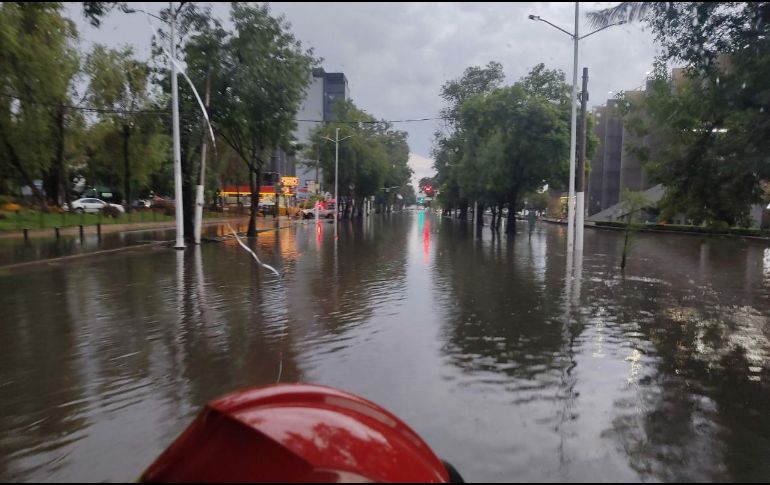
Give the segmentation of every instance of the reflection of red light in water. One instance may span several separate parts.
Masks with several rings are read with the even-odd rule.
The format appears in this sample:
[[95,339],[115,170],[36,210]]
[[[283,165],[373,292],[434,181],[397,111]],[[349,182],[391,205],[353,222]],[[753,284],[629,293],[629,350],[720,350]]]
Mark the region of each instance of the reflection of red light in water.
[[316,241],[318,246],[320,246],[322,238],[322,226],[320,222],[316,223]]
[[424,223],[423,241],[424,245],[424,256],[425,256],[424,260],[427,264],[429,258],[430,248],[430,222],[427,218]]

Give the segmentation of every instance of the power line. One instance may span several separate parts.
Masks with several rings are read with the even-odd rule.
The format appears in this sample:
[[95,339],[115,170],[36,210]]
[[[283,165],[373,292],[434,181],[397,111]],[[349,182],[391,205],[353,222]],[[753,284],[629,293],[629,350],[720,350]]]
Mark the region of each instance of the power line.
[[[35,99],[14,95],[4,93],[0,93],[4,97],[14,99],[52,108],[63,108],[87,112],[107,114],[138,114],[161,115],[170,115],[170,111],[166,110],[133,110],[121,109],[101,108],[86,106],[80,106],[50,103],[46,103]],[[306,119],[293,119],[292,121],[299,122],[318,123],[361,124],[383,124],[388,123],[392,124],[445,120],[453,120],[456,118],[444,116],[437,117],[413,118],[390,120],[328,120]],[[188,115],[194,113],[190,111],[179,112],[183,115]]]
[[166,115],[171,114],[164,110],[131,110],[119,109],[101,108],[51,103],[45,103],[35,99],[1,93],[0,95],[7,98],[14,99],[52,108],[63,108],[87,112],[119,114],[143,114]]
[[372,124],[395,123],[421,122],[425,121],[446,120],[452,120],[455,118],[449,117],[427,117],[425,118],[417,118],[394,120],[321,120],[299,119],[292,120],[298,122],[327,123],[359,124]]

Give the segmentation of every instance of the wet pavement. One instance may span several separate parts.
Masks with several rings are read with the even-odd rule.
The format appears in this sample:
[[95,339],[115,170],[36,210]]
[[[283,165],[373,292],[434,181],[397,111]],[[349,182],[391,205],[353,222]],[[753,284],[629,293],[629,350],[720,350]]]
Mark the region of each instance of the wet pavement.
[[475,230],[459,221],[417,213],[373,217],[359,224],[343,222],[335,242],[331,224],[302,223],[286,230],[261,234],[255,247],[260,257],[284,273],[280,280],[258,267],[232,239],[181,252],[157,247],[0,275],[0,481],[133,481],[188,423],[206,401],[244,386],[303,381],[339,387],[377,402],[404,419],[470,481],[770,481],[770,249],[765,242],[676,235],[638,234],[624,275],[619,270],[622,233],[587,229],[584,254],[570,277],[565,252],[566,227],[540,223],[531,235],[523,222],[515,238]]

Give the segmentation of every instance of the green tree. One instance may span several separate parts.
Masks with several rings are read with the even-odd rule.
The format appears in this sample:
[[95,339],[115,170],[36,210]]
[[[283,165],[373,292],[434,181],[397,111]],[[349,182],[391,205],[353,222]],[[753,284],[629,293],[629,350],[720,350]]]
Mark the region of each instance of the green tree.
[[[749,223],[750,205],[764,200],[763,184],[770,179],[770,94],[766,81],[770,73],[770,6],[767,2],[646,2],[639,5],[622,5],[592,15],[598,24],[622,18],[642,21],[648,25],[663,49],[650,82],[651,86],[642,102],[631,106],[631,118],[635,117],[637,132],[656,131],[661,134],[663,150],[648,161],[653,179],[664,184],[666,191],[662,204],[665,213],[682,212],[696,220],[745,225]],[[671,80],[666,71],[668,61],[686,65],[683,76]]]
[[[210,8],[200,6],[194,2],[174,3],[174,9],[165,8],[161,10],[160,17],[167,21],[173,16],[176,20],[176,48],[185,72],[200,95],[204,97],[206,80],[210,73],[215,75],[220,72],[224,38],[229,34],[221,28],[220,21],[212,16]],[[180,116],[180,159],[181,165],[184,233],[189,240],[193,235],[194,196],[193,189],[198,180],[201,142],[208,131],[202,111],[193,92],[185,78],[178,72],[178,100]],[[169,64],[167,54],[170,41],[166,26],[162,26],[153,39],[153,80],[162,92],[165,111],[170,113],[171,83]],[[173,164],[167,164],[152,176],[153,184],[161,191],[168,194],[173,193]],[[164,132],[172,133],[171,116],[161,118],[165,123]],[[118,3],[122,10],[128,10]],[[214,158],[212,165],[217,165]],[[221,143],[216,146],[221,149]]]
[[350,137],[339,144],[338,188],[343,209],[343,217],[361,215],[364,197],[378,196],[377,202],[384,204],[395,195],[395,189],[385,197],[382,190],[387,178],[394,184],[388,187],[395,187],[402,182],[401,177],[405,174],[407,181],[412,172],[401,171],[406,165],[404,158],[408,159],[408,149],[405,132],[392,131],[387,123],[379,122],[372,116],[356,107],[352,101],[339,101],[335,108],[336,118],[343,121],[317,127],[311,134],[312,145],[317,146],[320,151],[320,159],[327,187],[334,187],[335,161],[335,145],[326,138],[334,138],[338,128],[340,139]]
[[507,232],[515,232],[515,212],[521,196],[542,186],[560,173],[569,145],[569,130],[561,115],[559,106],[542,97],[528,91],[525,83],[518,83],[510,87],[496,89],[486,96],[479,95],[463,103],[461,114],[462,122],[469,134],[464,151],[462,165],[469,166],[476,175],[477,184],[487,193],[499,198],[508,204],[508,217]]
[[30,186],[38,202],[42,205],[46,203],[44,195],[34,184],[34,180],[48,176],[55,180],[50,186],[50,195],[59,202],[66,191],[64,159],[66,142],[65,137],[68,123],[73,121],[64,108],[70,103],[71,84],[78,69],[78,57],[74,44],[77,34],[74,24],[62,15],[62,5],[57,3],[28,3],[6,2],[0,5],[0,175],[5,181],[0,180],[0,188],[22,185]]
[[[289,26],[282,16],[273,17],[267,4],[254,6],[243,3],[233,3],[231,14],[234,31],[221,39],[221,50],[216,54],[218,62],[212,86],[211,118],[216,131],[241,158],[249,170],[252,197],[248,236],[256,236],[256,223],[262,167],[274,149],[289,149],[295,114],[301,102],[313,68],[317,62],[310,50],[305,50],[289,31]],[[209,59],[215,55],[211,52],[205,52]]]
[[383,184],[383,188],[397,187],[391,190],[379,191],[385,198],[385,202],[390,208],[393,204],[403,209],[405,197],[413,195],[415,191],[409,183],[413,173],[408,164],[409,154],[409,147],[407,141],[407,132],[395,130],[388,124],[381,124],[379,135],[386,151],[389,163],[386,167]]
[[625,215],[623,217],[626,222],[624,234],[624,239],[622,251],[621,270],[625,269],[627,258],[636,240],[635,236],[643,226],[642,219],[642,212],[649,203],[642,192],[635,192],[628,189],[624,189],[621,199],[624,205]]
[[[85,69],[90,78],[88,98],[93,105],[104,110],[97,132],[100,136],[94,138],[101,156],[96,160],[101,166],[94,171],[114,184],[122,182],[124,201],[129,212],[133,196],[132,187],[145,188],[150,179],[150,174],[159,169],[162,162],[168,160],[168,136],[160,133],[161,127],[155,116],[142,112],[153,108],[148,84],[150,71],[146,64],[135,59],[131,48],[111,49],[97,44],[86,60]],[[115,157],[116,147],[120,147],[121,158]]]
[[404,198],[400,202],[401,207],[415,205],[417,202],[416,191],[411,183],[408,183],[400,189],[398,193]]
[[433,155],[436,174],[434,187],[440,192],[439,201],[445,212],[456,207],[461,208],[461,217],[465,219],[469,200],[482,196],[467,186],[463,191],[458,180],[459,174],[458,166],[463,157],[465,130],[459,113],[464,102],[475,96],[488,93],[501,85],[505,77],[501,63],[491,61],[484,67],[473,66],[466,69],[460,78],[448,81],[442,87],[440,95],[447,105],[441,110],[441,116],[445,118],[446,128],[444,132],[439,131],[435,135]]

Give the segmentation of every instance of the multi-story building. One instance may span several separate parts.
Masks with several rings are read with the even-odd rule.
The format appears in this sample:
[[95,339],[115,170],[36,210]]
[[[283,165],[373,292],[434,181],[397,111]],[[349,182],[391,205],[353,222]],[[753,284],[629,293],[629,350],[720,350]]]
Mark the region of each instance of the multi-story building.
[[[624,217],[626,210],[620,202],[622,193],[626,189],[644,193],[647,200],[654,205],[664,196],[665,189],[661,184],[656,185],[651,182],[644,168],[645,160],[655,160],[660,154],[663,142],[660,133],[653,129],[641,137],[628,127],[618,106],[618,100],[608,100],[605,106],[600,106],[593,109],[595,124],[594,129],[598,140],[597,149],[591,161],[591,168],[587,190],[587,216],[594,220],[615,220]],[[769,216],[765,207],[756,205],[751,208],[751,217],[755,225],[764,227]],[[681,68],[673,68],[671,78],[672,88],[675,93],[685,79],[685,70]],[[644,90],[626,91],[625,98],[631,101],[641,101],[646,94]],[[723,56],[718,59],[721,71],[728,72],[732,67],[729,57]],[[671,222],[683,224],[687,222],[683,214],[679,214]],[[636,114],[644,119],[644,112]]]
[[309,147],[312,132],[319,124],[336,120],[335,105],[339,100],[346,100],[350,98],[347,79],[344,73],[327,73],[321,68],[313,69],[310,82],[306,90],[304,99],[296,115],[297,122],[293,135],[299,149],[296,154],[288,154],[282,150],[275,150],[268,166],[265,170],[271,176],[275,174],[279,177],[298,177],[298,185],[290,197],[304,198],[311,194],[322,193],[323,174],[318,165],[317,159],[307,158],[306,152]]
[[[310,194],[322,192],[323,174],[315,160],[305,158],[305,153],[310,143],[312,130],[324,122],[334,121],[336,119],[334,107],[338,101],[350,99],[347,77],[342,73],[327,73],[321,67],[313,70],[310,82],[306,90],[304,99],[296,115],[297,122],[293,135],[299,148],[295,154],[289,154],[282,150],[275,150],[269,162],[263,169],[260,193],[260,203],[268,207],[274,205],[276,200],[276,184],[284,177],[296,177],[298,185],[278,195],[278,202],[281,208],[294,205],[297,198],[306,197]],[[235,204],[235,199],[240,203],[248,203],[249,190],[247,185],[232,186],[222,188],[222,193],[226,195],[228,204]]]
[[[598,107],[593,110],[595,121],[595,133],[598,139],[597,149],[591,161],[591,172],[589,180],[587,208],[589,216],[597,213],[618,203],[624,189],[643,191],[652,187],[645,173],[638,149],[651,148],[652,136],[640,138],[628,129],[618,108],[616,100],[609,100],[605,106]],[[625,94],[630,98],[639,98],[644,95],[642,91],[630,91]]]
[[313,70],[312,79],[307,89],[305,98],[297,114],[297,126],[294,132],[294,137],[303,150],[293,157],[288,157],[292,165],[290,174],[298,177],[300,195],[304,194],[321,193],[323,189],[323,171],[319,168],[317,158],[307,158],[306,153],[308,148],[313,151],[310,146],[312,132],[321,122],[336,121],[335,106],[338,101],[348,100],[350,96],[348,82],[344,73],[327,73],[321,67]]

